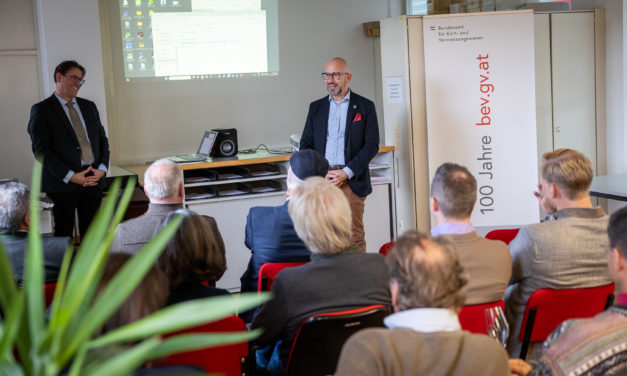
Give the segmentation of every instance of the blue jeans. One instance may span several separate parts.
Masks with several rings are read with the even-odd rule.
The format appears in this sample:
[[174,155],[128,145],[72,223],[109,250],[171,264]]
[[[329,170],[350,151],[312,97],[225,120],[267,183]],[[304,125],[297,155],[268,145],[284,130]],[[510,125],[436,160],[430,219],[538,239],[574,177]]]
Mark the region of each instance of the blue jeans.
[[256,360],[257,370],[262,374],[266,373],[272,375],[285,375],[286,366],[281,359],[279,354],[280,352],[280,348],[283,342],[281,339],[276,344],[272,344],[257,350],[255,356],[256,354]]

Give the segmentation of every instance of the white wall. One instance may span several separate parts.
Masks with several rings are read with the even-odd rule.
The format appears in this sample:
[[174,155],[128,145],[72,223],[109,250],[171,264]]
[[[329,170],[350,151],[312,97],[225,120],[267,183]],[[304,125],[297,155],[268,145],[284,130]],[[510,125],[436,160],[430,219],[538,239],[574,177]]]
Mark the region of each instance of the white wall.
[[97,0],[35,0],[41,72],[41,99],[47,97],[53,93],[55,89],[53,74],[55,68],[62,60],[76,60],[87,69],[86,82],[80,90],[79,96],[89,99],[95,102],[99,110],[103,125],[107,128],[106,101],[104,87],[103,64],[100,25]]
[[155,80],[126,82],[123,75],[117,1],[101,1],[104,27],[109,29],[104,37],[111,46],[105,53],[105,72],[111,71],[106,88],[109,105],[109,127],[113,163],[125,164],[149,161],[162,156],[195,151],[202,130],[220,127],[232,127],[237,129],[240,149],[254,147],[262,143],[272,147],[289,145],[289,136],[302,131],[309,103],[325,95],[324,83],[320,75],[328,58],[341,55],[349,61],[353,75],[352,90],[380,103],[379,58],[378,39],[365,37],[361,23],[389,17],[390,12],[400,12],[404,7],[404,0],[278,0],[280,72],[278,77],[176,81]]

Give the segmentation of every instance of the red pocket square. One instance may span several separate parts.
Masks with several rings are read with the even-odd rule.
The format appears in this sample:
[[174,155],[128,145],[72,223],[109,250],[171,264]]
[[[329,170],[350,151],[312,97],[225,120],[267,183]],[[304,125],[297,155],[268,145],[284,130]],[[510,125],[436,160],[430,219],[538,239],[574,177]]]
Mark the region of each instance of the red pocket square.
[[353,121],[354,122],[360,121],[362,118],[361,114],[359,113],[357,113],[354,118]]

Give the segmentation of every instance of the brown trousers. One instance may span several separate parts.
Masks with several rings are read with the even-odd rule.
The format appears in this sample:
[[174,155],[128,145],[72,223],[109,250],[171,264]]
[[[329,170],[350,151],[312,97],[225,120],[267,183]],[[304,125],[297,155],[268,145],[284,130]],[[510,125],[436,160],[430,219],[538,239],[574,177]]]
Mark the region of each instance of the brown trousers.
[[351,228],[352,234],[351,241],[351,245],[356,245],[365,253],[366,249],[365,232],[363,219],[366,197],[359,197],[352,191],[348,183],[344,182],[340,188],[346,197],[351,208],[352,224]]

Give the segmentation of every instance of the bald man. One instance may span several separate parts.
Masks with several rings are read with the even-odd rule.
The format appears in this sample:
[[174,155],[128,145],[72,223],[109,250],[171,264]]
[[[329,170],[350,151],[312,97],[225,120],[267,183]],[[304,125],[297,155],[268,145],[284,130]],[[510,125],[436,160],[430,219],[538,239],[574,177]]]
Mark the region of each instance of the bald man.
[[378,152],[379,144],[379,136],[377,116],[373,102],[351,91],[349,86],[352,76],[347,61],[337,56],[327,63],[322,75],[329,95],[311,103],[300,143],[300,150],[313,149],[325,156],[330,166],[326,179],[342,190],[350,205],[352,217],[352,244],[365,251],[366,247],[363,217],[366,196],[372,192],[369,169],[369,163]]

